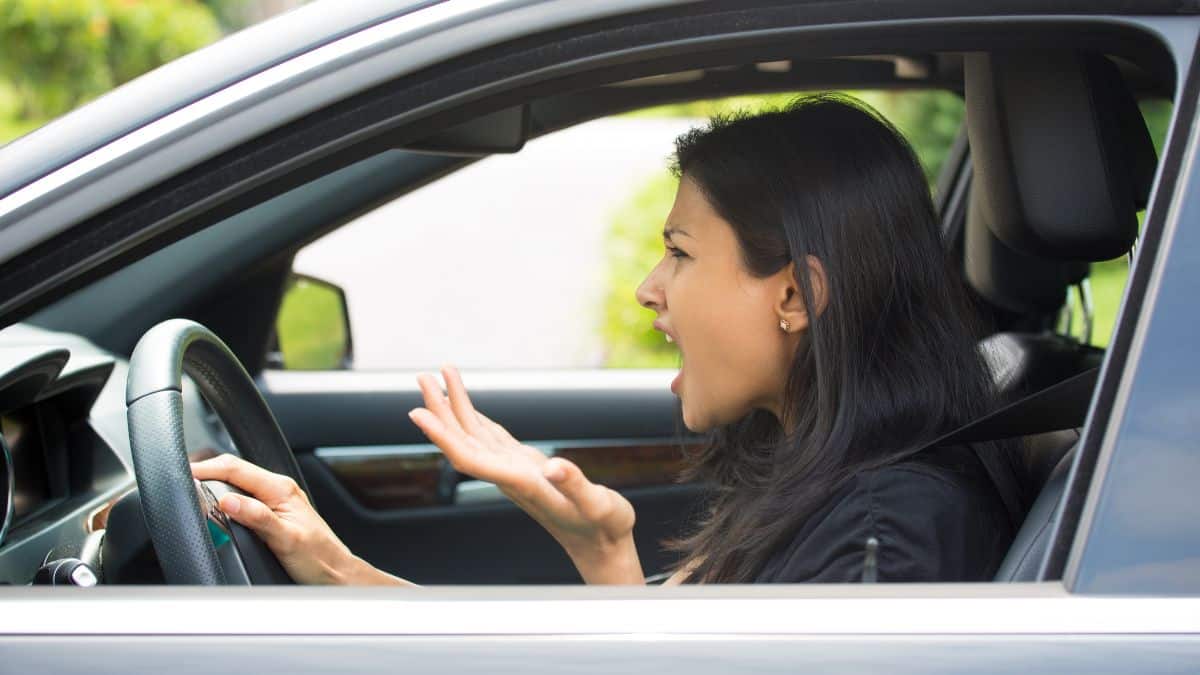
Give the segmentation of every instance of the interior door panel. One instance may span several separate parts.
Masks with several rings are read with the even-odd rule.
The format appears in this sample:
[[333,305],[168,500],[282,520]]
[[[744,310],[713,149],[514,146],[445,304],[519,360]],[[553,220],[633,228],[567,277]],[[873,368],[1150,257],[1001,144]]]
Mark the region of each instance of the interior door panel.
[[[413,374],[336,372],[310,373],[267,371],[259,383],[297,457],[319,511],[353,551],[380,568],[422,584],[544,584],[581,582],[572,564],[554,539],[491,485],[457,473],[407,418],[406,412],[422,403]],[[669,371],[571,371],[563,373],[465,373],[464,380],[476,407],[509,429],[516,437],[549,454],[558,454],[578,463],[592,479],[620,490],[633,504],[637,517],[634,535],[645,574],[661,573],[675,558],[662,550],[661,541],[681,535],[689,519],[698,515],[705,492],[701,485],[675,483],[685,446],[699,443],[698,437],[686,435],[678,414],[678,400],[668,391]]]

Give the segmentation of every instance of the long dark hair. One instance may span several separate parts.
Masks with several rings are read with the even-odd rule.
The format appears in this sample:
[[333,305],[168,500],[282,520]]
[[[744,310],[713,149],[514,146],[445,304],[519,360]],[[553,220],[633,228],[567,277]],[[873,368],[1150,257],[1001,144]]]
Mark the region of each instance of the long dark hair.
[[714,210],[734,228],[747,271],[764,278],[794,261],[805,305],[813,308],[813,293],[804,262],[810,254],[823,263],[827,278],[827,306],[811,323],[787,374],[783,422],[759,409],[737,422],[712,431],[704,449],[690,457],[684,479],[703,479],[715,488],[705,516],[690,536],[667,544],[696,565],[687,580],[710,582],[750,582],[772,554],[816,509],[857,472],[895,462],[942,434],[990,410],[993,399],[987,368],[976,346],[981,333],[973,304],[943,244],[925,178],[911,148],[891,124],[866,105],[847,96],[824,94],[802,97],[780,110],[715,118],[707,127],[692,130],[676,140],[675,173],[697,184]]

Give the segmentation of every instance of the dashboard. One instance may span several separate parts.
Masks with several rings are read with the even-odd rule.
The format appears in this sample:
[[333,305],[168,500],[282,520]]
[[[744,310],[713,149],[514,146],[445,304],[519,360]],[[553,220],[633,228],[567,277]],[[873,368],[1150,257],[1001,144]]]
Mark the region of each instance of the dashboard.
[[[119,499],[136,487],[129,445],[124,396],[127,362],[74,335],[52,332],[20,324],[0,330],[0,492],[0,584],[30,584],[41,567],[52,560],[81,559],[99,571],[103,569],[107,516]],[[228,447],[192,382],[184,380],[185,436],[189,450],[200,456]]]
[[[7,502],[12,514],[6,516],[10,526],[19,530],[39,514],[71,498],[73,483],[84,477],[71,475],[80,473],[83,462],[74,461],[73,453],[68,450],[68,420],[64,417],[55,400],[48,400],[0,415],[0,437],[6,450],[7,468],[9,472]],[[93,450],[91,459],[108,465],[106,470],[93,477],[103,479],[103,474],[119,473],[119,465],[111,453],[97,453]]]

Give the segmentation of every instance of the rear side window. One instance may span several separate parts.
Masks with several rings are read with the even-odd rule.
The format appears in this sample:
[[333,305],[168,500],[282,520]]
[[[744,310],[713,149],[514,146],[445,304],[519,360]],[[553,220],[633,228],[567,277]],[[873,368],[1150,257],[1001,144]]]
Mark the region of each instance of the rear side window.
[[[1089,279],[1092,313],[1090,336],[1086,335],[1088,328],[1083,316],[1079,295],[1073,292],[1069,297],[1071,312],[1074,316],[1070,328],[1070,334],[1080,339],[1088,338],[1089,343],[1098,347],[1107,347],[1110,341],[1129,273],[1129,259],[1127,255],[1119,258],[1092,264]],[[1173,109],[1171,102],[1165,99],[1149,99],[1141,102],[1140,107],[1157,154],[1161,157],[1167,129]],[[1145,210],[1138,213],[1139,233],[1145,216]]]

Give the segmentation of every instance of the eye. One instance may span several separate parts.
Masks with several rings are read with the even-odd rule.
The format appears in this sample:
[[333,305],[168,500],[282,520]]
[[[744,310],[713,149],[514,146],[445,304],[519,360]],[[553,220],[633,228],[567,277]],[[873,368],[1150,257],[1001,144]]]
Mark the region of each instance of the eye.
[[675,258],[685,258],[690,257],[685,252],[678,248],[667,244],[666,249],[668,254]]

